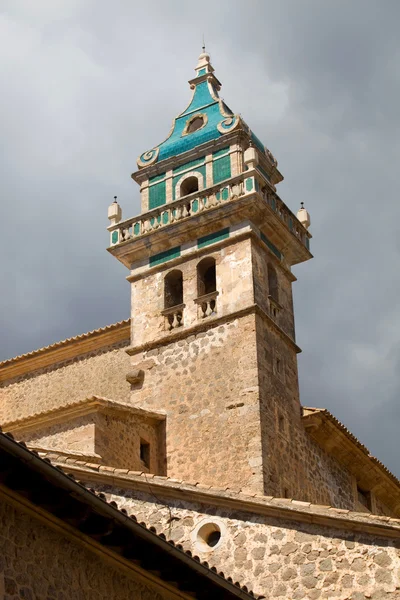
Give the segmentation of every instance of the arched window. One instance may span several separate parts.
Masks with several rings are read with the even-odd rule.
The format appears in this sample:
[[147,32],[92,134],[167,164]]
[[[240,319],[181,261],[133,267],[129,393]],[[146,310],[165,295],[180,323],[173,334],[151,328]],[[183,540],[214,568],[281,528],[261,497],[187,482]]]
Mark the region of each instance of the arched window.
[[197,177],[195,176],[190,176],[183,181],[180,187],[180,197],[182,197],[195,192],[199,190],[199,182]]
[[179,270],[173,270],[166,275],[164,281],[164,308],[166,309],[174,307],[183,304],[183,283],[182,272]]
[[185,126],[183,130],[182,135],[183,136],[193,133],[201,129],[206,125],[208,121],[208,116],[204,113],[197,113],[199,114],[192,115],[186,122]]
[[276,271],[274,267],[270,264],[268,264],[268,286],[269,294],[272,298],[274,300],[278,303],[278,280]]
[[201,260],[197,266],[197,279],[198,297],[209,294],[216,291],[216,272],[215,259],[212,257],[207,257]]
[[204,126],[204,117],[200,116],[196,116],[196,117],[192,119],[189,123],[187,127],[187,133],[192,133],[198,130]]

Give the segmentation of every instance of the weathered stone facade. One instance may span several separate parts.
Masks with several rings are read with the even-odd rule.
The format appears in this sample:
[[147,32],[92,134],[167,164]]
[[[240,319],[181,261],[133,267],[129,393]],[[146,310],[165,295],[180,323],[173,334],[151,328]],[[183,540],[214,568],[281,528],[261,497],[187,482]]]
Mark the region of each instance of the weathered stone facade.
[[[332,598],[362,600],[366,598],[400,598],[400,539],[395,540],[363,533],[356,533],[281,519],[248,514],[185,501],[165,501],[167,505],[157,504],[151,494],[136,493],[113,490],[109,497],[128,510],[134,512],[147,523],[159,528],[173,539],[226,573],[261,594],[269,593],[272,598],[280,597],[294,599],[326,600]],[[206,522],[217,523],[224,532],[218,547],[203,550],[203,545],[199,545],[196,534],[198,527]]]
[[[164,475],[166,470],[165,427],[165,416],[159,413],[151,413],[141,410],[135,410],[128,406],[94,397],[65,409],[53,410],[38,418],[24,419],[11,426],[18,439],[37,449],[56,449],[74,455],[88,457],[94,462],[115,467],[132,469]],[[145,444],[147,457],[141,457],[141,448]]]
[[[190,481],[198,480],[210,485],[215,481],[239,487],[249,485],[262,492],[261,453],[261,434],[258,414],[256,357],[254,343],[254,315],[249,315],[178,341],[145,353],[143,359],[152,364],[145,374],[143,386],[132,393],[132,400],[135,405],[154,410],[166,410],[167,426],[167,439],[168,475],[182,477]],[[221,361],[225,361],[225,369],[221,370]],[[247,347],[247,352],[243,354],[242,348]]]
[[0,383],[0,423],[6,423],[15,421],[31,415],[74,403],[92,395],[96,395],[121,401],[129,401],[129,393],[130,387],[125,378],[130,362],[125,350],[127,343],[123,342],[116,347],[106,347],[81,355],[26,373],[10,380],[6,379]]
[[[325,504],[352,510],[355,509],[355,500],[353,478],[338,462],[311,440],[304,427],[302,420],[298,392],[296,356],[285,339],[269,327],[264,318],[257,317],[257,343],[259,372],[260,400],[264,463],[265,494],[280,497],[291,497],[318,504]],[[278,356],[281,363],[281,372],[277,371],[276,362]]]

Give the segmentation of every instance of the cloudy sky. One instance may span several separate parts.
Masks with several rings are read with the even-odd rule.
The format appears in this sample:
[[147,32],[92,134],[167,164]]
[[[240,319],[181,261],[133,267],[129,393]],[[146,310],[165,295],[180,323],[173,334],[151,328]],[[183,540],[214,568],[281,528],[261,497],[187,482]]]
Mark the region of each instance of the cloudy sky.
[[0,0],[0,119],[1,235],[0,360],[129,317],[129,289],[126,269],[107,253],[107,206],[117,194],[126,218],[139,212],[138,189],[130,178],[138,155],[164,139],[173,117],[185,107],[190,96],[187,80],[193,76],[203,32],[218,78],[223,82],[222,97],[244,118],[274,154],[286,179],[277,190],[293,211],[304,201],[311,214],[314,260],[296,267],[295,300],[298,344],[304,349],[299,359],[302,404],[327,407],[400,477],[398,442],[400,426],[400,210],[398,176],[400,160],[400,45],[398,31],[400,4],[397,0],[204,0],[199,3],[180,0],[141,2],[134,0]]

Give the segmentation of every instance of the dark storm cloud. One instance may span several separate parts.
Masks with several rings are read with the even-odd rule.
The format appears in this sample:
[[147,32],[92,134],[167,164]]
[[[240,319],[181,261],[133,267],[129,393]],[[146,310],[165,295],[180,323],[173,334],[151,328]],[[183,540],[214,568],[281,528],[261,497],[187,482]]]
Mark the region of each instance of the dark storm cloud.
[[400,221],[397,178],[399,160],[400,50],[398,35],[400,8],[398,1],[347,0],[220,1],[197,4],[178,1],[141,4],[129,2],[57,1],[3,3],[0,15],[2,106],[0,113],[2,205],[1,238],[2,266],[1,325],[1,359],[121,319],[129,315],[129,293],[125,269],[107,254],[106,209],[115,194],[119,196],[126,218],[139,212],[138,191],[128,177],[135,168],[136,156],[165,138],[172,119],[189,100],[188,80],[192,75],[204,31],[217,76],[223,81],[222,95],[234,111],[240,113],[274,153],[285,176],[278,192],[294,211],[303,200],[311,211],[314,261],[296,267],[295,301],[298,342],[304,351],[299,360],[302,404],[328,407],[356,433],[369,448],[399,474],[397,431],[400,425],[400,311],[397,300],[400,294],[398,225]]

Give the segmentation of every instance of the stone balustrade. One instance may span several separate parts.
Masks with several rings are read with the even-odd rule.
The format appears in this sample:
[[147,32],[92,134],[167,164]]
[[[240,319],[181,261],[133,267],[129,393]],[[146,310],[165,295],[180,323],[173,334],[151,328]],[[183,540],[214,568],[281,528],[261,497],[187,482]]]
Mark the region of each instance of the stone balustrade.
[[165,330],[170,331],[184,325],[183,324],[183,312],[186,304],[181,304],[163,310],[162,315],[164,316],[164,320]]
[[214,315],[217,313],[216,307],[217,303],[217,297],[219,293],[217,290],[208,294],[201,296],[193,301],[198,305],[198,318],[201,319]]
[[136,217],[112,224],[108,228],[111,238],[111,247],[128,240],[137,238],[161,228],[191,217],[242,196],[258,192],[264,200],[302,244],[309,248],[309,239],[305,229],[293,214],[266,182],[263,176],[258,173],[244,173],[232,179],[227,183],[213,186],[186,196],[176,201],[161,206]]
[[263,188],[261,192],[263,198],[272,209],[291,231],[308,250],[309,248],[309,238],[304,228],[297,218],[288,208],[282,200],[274,192],[267,188]]

